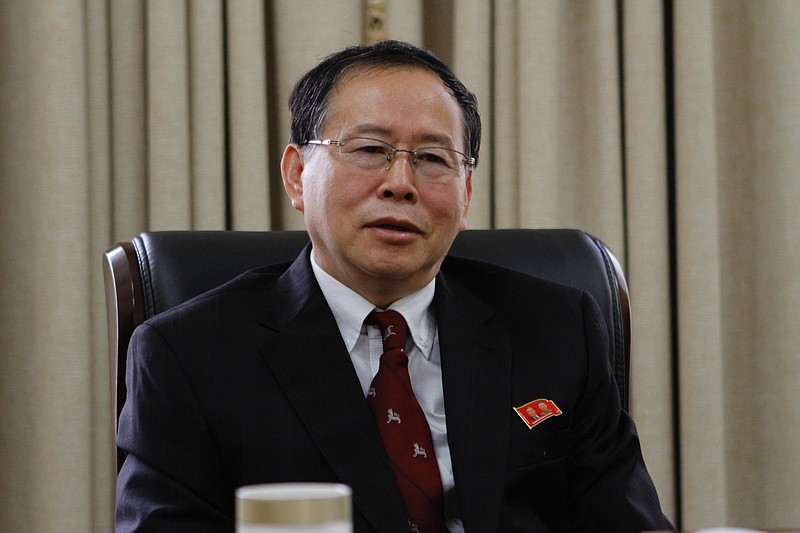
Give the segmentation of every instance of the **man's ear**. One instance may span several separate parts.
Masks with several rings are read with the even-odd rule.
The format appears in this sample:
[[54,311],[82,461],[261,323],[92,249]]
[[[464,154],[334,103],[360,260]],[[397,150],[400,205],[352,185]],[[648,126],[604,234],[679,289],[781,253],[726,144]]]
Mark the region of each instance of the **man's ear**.
[[282,179],[285,191],[291,201],[292,206],[301,213],[304,213],[302,175],[304,164],[302,149],[297,144],[289,144],[285,149],[281,162],[281,167]]
[[470,203],[471,205],[472,189],[472,170],[470,170],[466,176],[463,208],[462,217],[459,227],[459,231],[462,231],[466,229],[468,224],[467,218],[468,218]]

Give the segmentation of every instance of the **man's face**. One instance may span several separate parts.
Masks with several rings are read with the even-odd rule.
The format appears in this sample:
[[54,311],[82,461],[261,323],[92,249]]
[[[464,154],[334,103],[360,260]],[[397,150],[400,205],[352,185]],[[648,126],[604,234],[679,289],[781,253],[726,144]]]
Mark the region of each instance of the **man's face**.
[[[447,251],[458,232],[465,229],[471,193],[471,173],[460,164],[458,174],[451,179],[429,180],[414,173],[409,153],[398,153],[390,168],[366,171],[341,156],[335,146],[298,147],[290,144],[283,156],[282,167],[285,187],[294,207],[303,214],[314,247],[316,260],[324,270],[377,305],[385,307],[391,302],[424,286],[435,276]],[[386,69],[373,69],[347,75],[333,91],[321,139],[344,139],[357,136],[374,138],[406,150],[435,145],[454,149],[465,153],[462,113],[454,97],[436,76],[423,69],[394,67]]]

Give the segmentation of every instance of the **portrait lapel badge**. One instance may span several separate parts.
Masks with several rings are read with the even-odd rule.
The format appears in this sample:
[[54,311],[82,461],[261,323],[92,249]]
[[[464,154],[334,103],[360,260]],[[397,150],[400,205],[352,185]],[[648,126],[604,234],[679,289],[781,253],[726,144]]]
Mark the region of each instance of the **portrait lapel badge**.
[[519,407],[514,407],[514,411],[518,414],[528,427],[529,429],[552,417],[561,415],[563,413],[552,400],[541,398],[529,402]]

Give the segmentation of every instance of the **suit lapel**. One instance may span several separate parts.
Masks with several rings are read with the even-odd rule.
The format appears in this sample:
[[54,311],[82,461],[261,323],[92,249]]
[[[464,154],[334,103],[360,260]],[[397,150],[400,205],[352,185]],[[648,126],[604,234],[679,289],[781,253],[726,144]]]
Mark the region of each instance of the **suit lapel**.
[[352,487],[354,504],[375,530],[388,531],[387,524],[405,525],[403,506],[389,463],[360,385],[332,314],[310,269],[308,254],[304,253],[276,283],[269,298],[272,303],[260,321],[269,329],[264,357],[319,448],[340,480]]
[[440,274],[437,280],[436,305],[439,332],[448,438],[460,511],[466,531],[497,531],[508,453],[509,439],[507,410],[511,409],[510,386],[511,357],[507,337],[493,317],[493,312],[461,285]]

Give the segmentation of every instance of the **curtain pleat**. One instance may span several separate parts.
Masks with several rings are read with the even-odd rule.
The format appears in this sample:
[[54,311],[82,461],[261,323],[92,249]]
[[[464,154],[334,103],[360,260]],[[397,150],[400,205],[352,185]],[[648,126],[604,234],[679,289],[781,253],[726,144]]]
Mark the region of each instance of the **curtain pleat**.
[[[559,85],[559,68],[567,69],[570,62],[579,59],[570,57],[560,62],[561,45],[559,39],[564,24],[559,24],[558,17],[569,6],[539,1],[534,3],[518,2],[512,27],[499,30],[509,32],[516,37],[512,44],[516,49],[517,61],[515,65],[516,81],[513,87],[516,93],[515,128],[512,146],[518,164],[514,197],[518,213],[515,225],[535,227],[561,226],[559,215],[563,205],[568,211],[574,209],[566,203],[573,195],[574,188],[561,180],[566,177],[571,180],[583,178],[567,168],[560,168],[559,161],[563,153],[565,162],[579,152],[560,134],[576,119],[572,116],[560,117],[558,113],[561,90],[570,88]],[[497,181],[511,178],[507,173],[497,173]],[[533,123],[537,127],[529,128]],[[573,223],[566,226],[578,226]]]
[[[577,227],[599,236],[624,264],[633,301],[632,405],[646,460],[668,515],[684,530],[723,525],[768,529],[796,529],[800,521],[800,467],[795,442],[800,441],[798,391],[800,329],[793,326],[800,313],[800,181],[795,170],[800,167],[800,4],[792,0],[592,0],[394,1],[240,0],[10,0],[0,3],[0,392],[0,531],[109,531],[112,527],[114,472],[105,311],[100,259],[104,250],[143,231],[162,229],[300,229],[304,223],[282,192],[279,164],[290,126],[286,101],[295,79],[329,53],[377,34],[431,47],[479,97],[484,126],[481,162],[474,174],[470,227]],[[367,3],[381,15],[380,26],[371,29]]]
[[[454,2],[453,7],[452,58],[449,63],[456,74],[468,88],[476,94],[482,116],[483,140],[487,141],[493,137],[491,114],[492,91],[492,37],[495,33],[485,27],[492,21],[491,3],[487,2]],[[492,228],[493,218],[491,170],[493,162],[491,143],[487,142],[482,146],[479,164],[473,172],[473,193],[468,221],[469,228],[476,229]]]
[[86,178],[89,186],[89,213],[82,213],[87,222],[89,249],[86,273],[90,289],[90,305],[86,311],[90,319],[90,333],[91,349],[83,357],[89,357],[91,392],[91,470],[92,482],[90,492],[92,529],[109,531],[113,528],[110,511],[114,503],[114,453],[108,448],[109,439],[113,437],[113,428],[109,414],[110,375],[108,354],[108,331],[105,312],[104,281],[97,271],[97,260],[111,243],[113,226],[112,203],[111,115],[109,61],[109,12],[107,3],[102,0],[85,1],[86,47],[86,62],[88,166]]
[[90,232],[89,135],[86,80],[87,59],[84,2],[74,1],[53,5],[47,2],[20,2],[4,4],[0,18],[0,72],[0,153],[0,181],[2,248],[0,252],[0,376],[0,500],[3,504],[0,522],[2,531],[52,531],[56,522],[62,530],[85,531],[92,530],[94,465],[93,404],[91,341],[91,277],[97,260],[90,255]]
[[546,1],[503,2],[496,19],[498,42],[495,81],[497,91],[493,105],[496,118],[496,172],[494,177],[499,197],[509,202],[498,206],[497,221],[500,226],[550,227],[563,226],[578,227],[593,233],[605,242],[624,260],[621,160],[620,104],[616,34],[618,29],[614,5],[608,2],[567,3]]
[[189,97],[190,167],[192,199],[191,228],[199,230],[225,229],[227,208],[226,199],[226,154],[225,81],[225,53],[223,6],[221,0],[190,2],[188,6],[189,62]]
[[675,4],[676,50],[676,157],[677,237],[682,501],[686,527],[697,528],[722,522],[764,528],[794,528],[800,520],[800,509],[791,503],[800,500],[800,466],[795,443],[800,438],[797,374],[800,369],[798,328],[793,327],[800,302],[797,238],[800,231],[800,183],[797,178],[800,116],[796,110],[800,77],[800,45],[795,37],[800,29],[800,6],[793,2],[733,2],[699,3],[682,1]]
[[661,0],[627,0],[622,5],[622,63],[624,132],[625,218],[627,262],[626,275],[632,295],[633,326],[631,372],[631,409],[644,445],[643,453],[649,469],[656,483],[665,513],[673,517],[677,516],[674,469],[675,453],[674,448],[672,354],[672,315],[670,289],[670,242],[668,188],[664,29],[664,15]]
[[497,0],[494,16],[494,34],[492,94],[491,100],[484,100],[483,105],[489,104],[490,119],[483,121],[488,122],[493,135],[483,138],[482,151],[489,152],[492,163],[492,183],[494,196],[493,219],[495,227],[504,228],[512,228],[521,227],[520,208],[517,198],[521,179],[520,143],[527,144],[538,140],[536,127],[531,131],[524,131],[519,127],[520,97],[517,87],[519,77],[518,62],[528,55],[516,45],[516,22],[519,15],[516,0]]
[[145,56],[145,28],[143,0],[120,0],[108,3],[110,23],[110,53],[111,121],[112,125],[111,144],[113,241],[126,240],[147,228],[147,151]]
[[149,217],[148,228],[154,230],[177,229],[191,229],[191,161],[189,119],[189,82],[187,8],[185,0],[147,0],[146,8],[147,114],[147,147],[148,165],[147,172]]
[[267,128],[266,57],[266,27],[264,2],[259,0],[230,0],[226,2],[227,8],[227,66],[229,123],[228,127],[230,167],[229,186],[231,230],[262,230],[270,228],[270,200],[267,180],[270,176],[268,168],[269,161]]
[[676,192],[677,214],[677,272],[680,390],[682,510],[686,524],[718,524],[726,522],[726,460],[724,405],[724,353],[720,283],[722,260],[720,253],[718,148],[720,140],[716,130],[717,106],[714,83],[713,6],[707,2],[678,2],[675,6]]
[[[402,2],[393,2],[390,0],[383,0],[376,3],[381,3],[385,4],[386,19],[386,39],[395,39],[413,43],[419,46],[423,46],[424,5],[424,0],[406,0]],[[368,0],[364,3],[374,2],[376,0]],[[370,22],[366,19],[363,23],[365,25]]]
[[[736,443],[736,452],[729,464],[737,465],[728,485],[732,523],[749,523],[768,528],[796,527],[800,522],[800,506],[787,503],[800,501],[800,457],[796,443],[800,441],[800,384],[800,328],[796,325],[800,314],[800,203],[800,104],[800,11],[793,1],[774,2],[758,10],[744,1],[723,20],[750,20],[746,42],[752,43],[747,64],[731,59],[732,67],[750,66],[746,72],[735,68],[726,82],[733,85],[746,78],[754,81],[745,96],[730,105],[740,113],[734,117],[751,122],[748,128],[737,127],[738,120],[731,121],[729,147],[740,157],[730,159],[725,171],[732,181],[722,189],[727,193],[723,214],[727,229],[726,263],[734,268],[723,287],[731,368],[735,370],[726,391],[727,441]],[[753,393],[747,420],[754,431],[741,432],[736,413],[742,400],[742,391]],[[740,231],[753,246],[749,251],[737,242]],[[747,223],[742,228],[739,214],[751,205]],[[755,491],[757,498],[747,497]],[[742,297],[745,288],[749,297]]]

